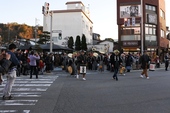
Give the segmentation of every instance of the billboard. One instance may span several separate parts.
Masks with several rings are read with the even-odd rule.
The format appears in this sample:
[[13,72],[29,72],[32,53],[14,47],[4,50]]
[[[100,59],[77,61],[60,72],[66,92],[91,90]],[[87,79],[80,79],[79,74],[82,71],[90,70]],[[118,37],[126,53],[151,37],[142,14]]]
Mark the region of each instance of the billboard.
[[139,17],[141,16],[140,5],[128,5],[126,6],[120,6],[120,18],[126,18]]
[[157,24],[157,15],[155,14],[147,14],[147,23],[152,24],[158,25]]

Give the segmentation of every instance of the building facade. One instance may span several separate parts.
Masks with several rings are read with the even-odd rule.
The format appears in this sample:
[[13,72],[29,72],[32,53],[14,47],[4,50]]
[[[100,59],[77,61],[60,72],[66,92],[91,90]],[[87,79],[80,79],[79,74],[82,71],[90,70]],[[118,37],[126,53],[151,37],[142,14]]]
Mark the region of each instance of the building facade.
[[121,45],[124,51],[136,51],[141,52],[142,50],[141,48],[143,47],[143,50],[154,51],[158,54],[165,51],[169,46],[169,41],[166,37],[166,29],[165,4],[165,0],[117,0],[117,15],[118,35],[118,41]]
[[113,52],[114,42],[113,41],[105,40],[101,40],[103,41],[98,41],[98,43],[91,45],[87,45],[88,49],[89,50],[102,52],[106,54],[112,53]]
[[[49,13],[43,16],[44,20],[43,25],[43,31],[52,31],[53,42],[59,45],[61,45],[66,46],[67,44],[68,38],[72,36],[74,40],[74,42],[76,41],[76,37],[79,35],[81,38],[83,33],[86,37],[86,40],[87,44],[92,44],[92,40],[93,24],[92,20],[90,18],[90,13],[89,8],[84,6],[84,4],[80,1],[75,1],[71,2],[71,1],[66,3],[67,7],[67,9],[65,10],[55,10],[49,11],[53,14]],[[52,28],[51,26],[52,24]]]

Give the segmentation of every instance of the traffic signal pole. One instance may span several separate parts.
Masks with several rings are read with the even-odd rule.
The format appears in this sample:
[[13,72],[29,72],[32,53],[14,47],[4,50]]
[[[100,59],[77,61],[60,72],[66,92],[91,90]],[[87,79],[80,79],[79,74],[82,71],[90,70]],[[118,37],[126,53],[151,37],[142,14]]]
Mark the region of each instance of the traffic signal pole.
[[51,10],[50,15],[50,53],[52,53],[52,24],[53,12]]
[[47,15],[49,17],[50,15],[50,52],[52,52],[52,47],[53,49],[52,44],[52,21],[53,15],[53,11],[49,11],[49,3],[45,2],[44,6],[42,6],[42,13],[44,16],[44,24],[43,28],[44,26],[43,30],[44,28],[46,32],[48,29],[47,28],[46,19]]

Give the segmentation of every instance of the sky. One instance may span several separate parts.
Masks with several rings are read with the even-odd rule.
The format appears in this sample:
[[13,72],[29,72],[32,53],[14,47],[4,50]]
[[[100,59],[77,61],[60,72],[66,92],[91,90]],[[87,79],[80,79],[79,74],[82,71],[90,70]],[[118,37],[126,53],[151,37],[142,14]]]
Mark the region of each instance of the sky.
[[[41,25],[42,27],[43,23],[42,7],[46,1],[47,2],[50,4],[50,10],[62,10],[67,9],[65,3],[69,1],[82,1],[82,3],[87,7],[89,4],[90,8],[90,17],[93,23],[93,32],[101,35],[101,39],[110,38],[116,39],[118,38],[117,17],[116,0],[2,0],[1,3],[0,10],[1,14],[0,19],[0,23],[4,23],[4,24],[13,22],[17,22],[18,24],[22,24],[24,23],[28,25],[35,26],[36,22],[36,18],[38,19],[37,24]],[[170,16],[170,7],[168,10],[168,6],[170,6],[170,0],[165,0],[166,4],[166,20],[167,26],[170,26]]]

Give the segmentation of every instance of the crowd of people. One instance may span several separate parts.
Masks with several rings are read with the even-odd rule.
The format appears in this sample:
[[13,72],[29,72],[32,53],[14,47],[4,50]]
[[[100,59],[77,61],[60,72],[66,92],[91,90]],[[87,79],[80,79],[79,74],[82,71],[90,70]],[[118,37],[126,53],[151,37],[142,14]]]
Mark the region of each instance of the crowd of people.
[[[124,75],[132,70],[143,70],[143,71],[140,76],[141,77],[143,78],[144,76],[142,75],[145,75],[148,80],[149,78],[147,71],[149,68],[151,63],[155,65],[154,69],[155,68],[159,68],[162,62],[161,58],[154,53],[148,53],[146,50],[142,56],[140,53],[121,53],[117,50],[114,50],[112,53],[108,54],[106,54],[102,52],[87,52],[85,53],[84,51],[69,53],[68,55],[64,53],[62,65],[63,70],[65,70],[71,74],[69,75],[79,78],[80,70],[81,69],[79,69],[81,65],[85,65],[87,70],[91,70],[103,72],[104,71],[110,71],[114,73],[112,78],[118,81],[117,73],[118,74]],[[81,56],[85,56],[83,58],[79,57]],[[83,64],[81,61],[85,62],[87,62]],[[84,77],[83,75],[83,80],[85,80]],[[71,67],[72,69],[69,68]]]
[[[7,81],[3,91],[3,99],[12,99],[11,93],[12,87],[15,81],[16,77],[16,76],[25,75],[29,75],[29,78],[32,79],[34,74],[36,79],[38,79],[38,75],[41,74],[47,73],[51,73],[54,68],[56,67],[60,67],[67,72],[72,76],[78,79],[79,79],[81,74],[82,74],[82,80],[86,81],[86,71],[89,70],[98,71],[102,73],[104,71],[108,71],[113,72],[112,80],[114,78],[117,82],[118,80],[118,74],[124,75],[129,72],[133,69],[140,69],[144,70],[141,73],[140,77],[144,79],[144,74],[147,79],[149,79],[149,77],[147,71],[151,62],[155,64],[158,69],[160,66],[161,61],[159,57],[160,56],[155,55],[149,56],[145,50],[143,54],[137,53],[133,54],[129,53],[120,53],[119,50],[115,50],[111,53],[107,54],[103,52],[99,51],[100,52],[87,52],[83,50],[77,52],[69,53],[56,54],[44,52],[29,51],[25,50],[24,51],[19,49],[16,50],[16,45],[14,44],[10,44],[9,46],[9,50],[1,50],[0,59],[0,83],[3,83],[3,77],[7,76]],[[168,63],[165,62],[165,71],[169,65],[169,54],[165,54],[165,59]],[[4,59],[11,62],[12,63],[8,66],[4,67]]]

